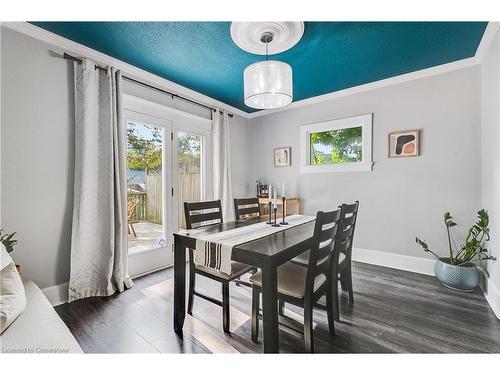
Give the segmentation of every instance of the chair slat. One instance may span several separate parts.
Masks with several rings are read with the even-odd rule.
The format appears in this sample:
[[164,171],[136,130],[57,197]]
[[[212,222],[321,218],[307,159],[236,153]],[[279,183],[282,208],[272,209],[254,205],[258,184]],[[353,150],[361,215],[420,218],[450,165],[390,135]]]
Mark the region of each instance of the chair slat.
[[197,211],[209,209],[219,208],[220,206],[220,200],[213,200],[215,201],[195,202],[188,203],[189,209],[189,211]]
[[317,212],[313,242],[310,252],[308,268],[308,274],[307,278],[309,281],[314,280],[315,277],[324,272],[324,267],[317,267],[324,262],[324,259],[329,257],[332,255],[334,247],[336,234],[337,233],[341,210],[340,209],[332,212]]
[[260,211],[259,202],[258,198],[234,198],[234,208],[235,216],[236,220],[240,220],[245,217],[249,215],[256,216],[260,216]]
[[319,241],[320,243],[326,241],[326,240],[334,238],[338,228],[335,226],[327,230],[323,231],[319,234]]
[[[209,221],[219,220],[219,224],[223,222],[221,203],[219,199],[215,201],[199,202],[184,202],[185,217],[186,225],[186,229],[193,229],[193,224],[197,224]],[[211,210],[211,212],[202,212],[206,210]],[[216,212],[212,210],[217,209]]]
[[238,205],[238,206],[242,206],[247,205],[254,204],[258,205],[259,203],[259,202],[258,198],[238,198],[234,200],[237,201]]
[[359,202],[357,202],[353,204],[344,204],[344,214],[352,214],[357,213],[359,205]]
[[345,230],[340,230],[338,233],[338,239],[341,241],[343,241],[347,239],[348,238],[352,237],[354,231],[354,227],[351,226],[349,229]]
[[221,215],[220,211],[215,211],[217,212],[213,212],[200,214],[191,215],[191,224],[195,224],[197,223],[211,221],[215,220],[220,219]]
[[336,245],[335,246],[335,252],[337,252],[347,254],[349,250],[351,242],[351,240],[350,238],[344,241],[337,241]]
[[254,214],[259,212],[259,207],[245,207],[247,208],[242,208],[238,210],[239,215],[243,215]]
[[[323,258],[328,257],[330,254],[331,256],[333,246],[327,246],[325,247],[316,249],[315,251],[316,265],[316,266],[323,261]],[[317,272],[316,275],[318,274]]]
[[352,216],[344,218],[343,223],[344,226],[352,226],[350,225],[354,224],[355,220],[356,220],[356,216],[354,215],[352,215]]

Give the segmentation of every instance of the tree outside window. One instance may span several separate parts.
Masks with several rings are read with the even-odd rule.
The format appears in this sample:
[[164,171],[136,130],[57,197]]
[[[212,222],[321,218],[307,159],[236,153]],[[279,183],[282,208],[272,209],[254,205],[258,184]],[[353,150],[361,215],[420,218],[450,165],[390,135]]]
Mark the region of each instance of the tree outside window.
[[310,163],[313,165],[319,165],[345,163],[360,162],[363,160],[362,155],[362,127],[360,126],[333,130],[331,131],[312,133],[310,135]]

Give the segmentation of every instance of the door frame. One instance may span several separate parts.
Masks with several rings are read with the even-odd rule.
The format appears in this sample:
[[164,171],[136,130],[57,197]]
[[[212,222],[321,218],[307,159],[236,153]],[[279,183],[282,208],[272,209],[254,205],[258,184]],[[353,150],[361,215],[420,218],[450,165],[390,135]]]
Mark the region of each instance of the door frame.
[[[178,210],[183,208],[178,205],[178,188],[179,184],[178,161],[177,155],[178,151],[177,137],[178,131],[203,136],[202,153],[202,199],[212,199],[213,195],[212,170],[212,121],[208,119],[159,104],[142,98],[127,94],[123,94],[123,121],[131,117],[141,121],[164,129],[163,166],[163,200],[164,206],[163,213],[164,227],[166,246],[129,255],[129,273],[132,278],[156,271],[173,265],[173,233],[178,230]],[[169,257],[164,257],[166,249]]]

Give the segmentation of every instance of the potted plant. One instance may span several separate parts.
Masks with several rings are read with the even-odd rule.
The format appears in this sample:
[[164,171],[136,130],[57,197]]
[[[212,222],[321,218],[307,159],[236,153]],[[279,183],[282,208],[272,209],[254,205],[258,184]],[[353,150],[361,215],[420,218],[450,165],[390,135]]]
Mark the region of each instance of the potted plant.
[[459,250],[455,251],[452,242],[451,228],[457,225],[448,211],[444,215],[444,222],[446,227],[449,249],[449,257],[439,257],[434,251],[430,250],[426,242],[422,241],[417,237],[416,242],[422,247],[424,251],[429,252],[437,258],[435,269],[436,276],[444,286],[457,290],[470,292],[474,290],[479,283],[479,272],[474,262],[488,260],[495,260],[496,258],[491,255],[485,245],[490,238],[489,231],[489,218],[486,210],[482,209],[477,212],[478,217],[478,221],[469,228],[466,235],[464,243],[458,246]]
[[[9,233],[3,233],[3,229],[0,229],[0,241],[5,247],[8,253],[11,253],[14,249],[14,247],[17,242],[17,241],[14,237],[16,233],[17,232]],[[20,271],[20,266],[16,265],[18,272]]]

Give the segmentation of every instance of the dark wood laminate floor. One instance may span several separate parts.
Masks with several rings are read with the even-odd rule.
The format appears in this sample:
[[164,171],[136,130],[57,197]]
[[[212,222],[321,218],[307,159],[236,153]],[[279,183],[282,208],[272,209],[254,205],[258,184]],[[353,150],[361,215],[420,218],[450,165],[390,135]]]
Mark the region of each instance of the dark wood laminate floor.
[[[433,277],[376,266],[356,263],[354,267],[355,304],[350,306],[344,294],[341,300],[341,323],[336,323],[336,336],[329,337],[325,311],[315,310],[315,351],[330,353],[473,353],[477,352],[500,353],[500,324],[481,293],[465,294],[446,289]],[[249,353],[262,352],[261,344],[254,344],[250,338],[251,289],[231,285],[231,334],[227,335],[222,332],[221,308],[203,300],[195,297],[193,316],[187,315],[184,330],[184,338],[180,339],[172,330],[173,270],[167,269],[135,280],[135,286],[122,294],[107,298],[91,298],[59,306],[55,309],[68,326],[85,352],[96,353],[142,353],[146,352],[191,353],[229,352]],[[280,330],[280,352],[303,352],[303,337],[291,330]],[[200,277],[197,285],[203,290],[216,296],[220,295],[219,283]],[[289,307],[293,312],[301,313],[300,309]]]

